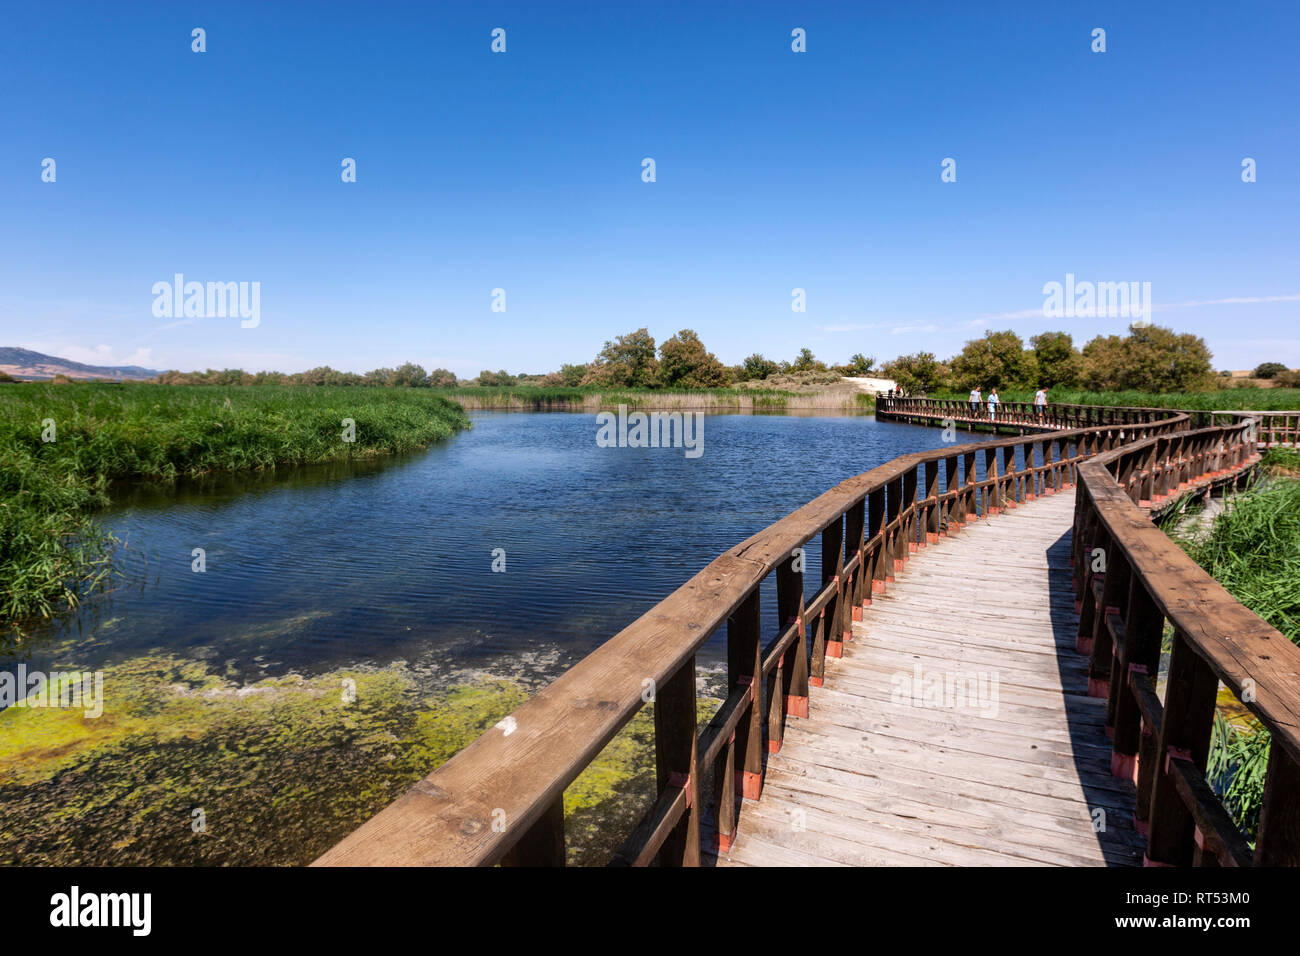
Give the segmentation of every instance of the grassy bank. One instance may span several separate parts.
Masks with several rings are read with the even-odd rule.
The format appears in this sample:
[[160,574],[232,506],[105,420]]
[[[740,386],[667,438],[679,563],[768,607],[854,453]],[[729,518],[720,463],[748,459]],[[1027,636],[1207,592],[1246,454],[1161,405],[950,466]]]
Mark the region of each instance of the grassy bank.
[[[1267,452],[1263,465],[1276,477],[1229,499],[1227,508],[1215,518],[1208,534],[1178,539],[1188,554],[1241,602],[1295,643],[1300,644],[1300,480],[1277,476],[1296,464],[1297,454],[1286,449]],[[1208,774],[1242,831],[1252,840],[1257,829],[1270,736],[1254,719],[1230,720],[1221,715],[1216,718]]]
[[[1050,390],[1048,396],[1051,403],[1181,409],[1188,410],[1300,410],[1300,389],[1264,388],[1230,388],[1204,392],[1165,394],[1133,391],[1095,392],[1072,389],[1055,388]],[[1033,390],[999,390],[999,398],[1004,402],[1033,402]],[[967,399],[968,393],[938,393],[930,397]]]
[[[295,388],[276,386],[230,387],[93,384],[30,384],[0,386],[0,622],[7,633],[26,617],[48,615],[103,579],[110,543],[92,517],[95,509],[107,503],[110,483],[125,480],[169,481],[179,477],[379,456],[417,449],[469,426],[462,409],[438,393],[422,389]],[[354,422],[354,441],[345,440],[345,419]]]

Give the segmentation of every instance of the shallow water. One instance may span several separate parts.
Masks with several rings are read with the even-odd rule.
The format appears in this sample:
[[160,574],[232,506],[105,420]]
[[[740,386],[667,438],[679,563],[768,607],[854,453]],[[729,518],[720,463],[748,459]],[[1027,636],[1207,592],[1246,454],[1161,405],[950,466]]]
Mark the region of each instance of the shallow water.
[[[422,658],[449,666],[471,666],[520,653],[579,658],[652,606],[724,550],[841,481],[901,454],[936,447],[939,434],[933,429],[879,422],[869,416],[707,415],[704,456],[690,461],[680,449],[598,448],[592,414],[474,412],[472,429],[428,451],[385,463],[339,464],[273,475],[227,477],[178,489],[140,488],[118,494],[119,505],[101,520],[126,544],[118,554],[119,585],[70,620],[36,635],[34,659],[53,641],[61,663],[87,667],[160,647],[180,654],[200,647],[250,678],[292,670],[308,675],[353,663]],[[205,549],[206,572],[192,571],[194,548]],[[492,571],[494,548],[505,551],[505,574]]]

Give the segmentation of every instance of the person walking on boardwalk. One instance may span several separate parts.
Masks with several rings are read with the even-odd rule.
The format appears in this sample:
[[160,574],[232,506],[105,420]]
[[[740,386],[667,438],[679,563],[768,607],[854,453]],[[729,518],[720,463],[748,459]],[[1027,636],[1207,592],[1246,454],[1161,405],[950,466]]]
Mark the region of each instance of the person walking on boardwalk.
[[977,386],[971,390],[969,398],[972,417],[977,417],[980,411],[981,399],[981,389]]
[[997,390],[995,387],[990,390],[988,401],[989,419],[992,421],[996,419],[997,410],[1000,400],[997,394]]
[[1040,422],[1046,417],[1047,393],[1046,389],[1041,387],[1035,392],[1034,401],[1037,417]]

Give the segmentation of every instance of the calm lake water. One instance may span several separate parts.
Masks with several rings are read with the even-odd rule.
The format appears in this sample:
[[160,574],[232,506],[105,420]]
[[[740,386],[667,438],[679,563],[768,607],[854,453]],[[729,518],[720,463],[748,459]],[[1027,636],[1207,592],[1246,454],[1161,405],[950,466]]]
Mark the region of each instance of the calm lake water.
[[[710,415],[705,419],[703,457],[688,460],[681,449],[600,448],[591,413],[473,413],[473,428],[427,451],[384,463],[348,464],[263,476],[225,478],[175,489],[127,489],[103,520],[125,544],[118,552],[116,587],[28,642],[28,669],[110,669],[153,654],[200,663],[232,688],[290,674],[309,679],[350,667],[404,667],[422,693],[484,676],[510,678],[530,688],[553,677],[655,604],[724,550],[839,482],[900,455],[939,446],[938,430],[876,421],[871,416]],[[165,847],[146,827],[119,822],[120,834],[96,834],[97,851],[69,853],[63,840],[32,841],[0,810],[0,859],[39,862],[175,861],[246,862],[238,851],[209,858],[179,850],[141,850],[140,839]],[[0,804],[28,797],[51,814],[87,799],[98,776],[128,792],[140,784],[116,779],[110,757],[100,755],[97,763],[61,767],[53,777],[35,770],[24,788],[0,786]],[[278,862],[303,862],[321,849],[322,838],[288,834],[277,823]],[[214,764],[192,760],[182,777],[200,791]],[[701,657],[701,670],[718,672],[724,648],[716,639]],[[504,549],[506,573],[493,572],[494,549]],[[192,570],[196,547],[205,551],[205,573]],[[244,827],[259,830],[255,808],[245,811]],[[816,549],[810,549],[809,581],[815,580]],[[959,443],[982,438],[960,432]]]

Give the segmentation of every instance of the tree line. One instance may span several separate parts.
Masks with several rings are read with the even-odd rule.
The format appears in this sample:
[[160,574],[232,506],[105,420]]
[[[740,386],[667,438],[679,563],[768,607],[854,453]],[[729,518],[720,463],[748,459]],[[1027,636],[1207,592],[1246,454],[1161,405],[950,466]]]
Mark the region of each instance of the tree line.
[[[960,352],[945,361],[926,351],[898,357],[882,366],[883,375],[898,382],[907,392],[965,391],[976,387],[1021,390],[1063,387],[1100,391],[1189,392],[1208,390],[1221,385],[1226,372],[1214,373],[1211,353],[1203,338],[1154,325],[1133,325],[1125,335],[1098,335],[1079,348],[1068,332],[1051,331],[1032,336],[1027,346],[1014,331],[987,331],[982,337],[967,342]],[[1297,374],[1276,363],[1277,367],[1263,377],[1279,379],[1279,384],[1295,386]]]
[[482,370],[476,378],[460,379],[450,370],[439,368],[427,373],[419,364],[408,362],[396,368],[380,368],[361,374],[336,370],[326,366],[291,374],[272,371],[252,373],[239,369],[182,372],[173,370],[162,373],[155,381],[163,384],[242,385],[307,385],[458,388],[511,386],[700,389],[729,386],[737,382],[766,379],[779,374],[818,372],[839,375],[870,375],[876,360],[856,353],[845,365],[828,365],[817,360],[809,348],[803,348],[793,361],[772,361],[757,353],[736,366],[727,366],[706,348],[695,331],[685,328],[659,345],[645,327],[607,341],[597,355],[586,364],[563,364],[558,371],[545,374],[512,374],[504,370]]
[[[1212,371],[1212,354],[1202,338],[1155,325],[1132,326],[1125,335],[1098,335],[1079,348],[1069,332],[1049,331],[1032,336],[1027,345],[1014,330],[992,331],[965,343],[960,352],[944,360],[929,350],[900,356],[877,367],[876,359],[857,352],[844,364],[824,364],[806,347],[791,360],[773,360],[755,352],[736,365],[724,365],[692,329],[683,329],[658,345],[645,327],[607,341],[592,360],[584,364],[565,364],[557,371],[544,374],[512,374],[504,370],[484,370],[474,379],[462,379],[443,367],[429,371],[410,361],[395,368],[382,368],[359,374],[322,367],[298,373],[248,372],[236,369],[162,373],[156,381],[166,384],[248,385],[262,384],[453,388],[507,386],[705,389],[790,376],[876,376],[892,379],[909,393],[961,392],[976,387],[1010,390],[1069,387],[1100,391],[1193,392],[1217,387],[1225,374]],[[1300,387],[1300,374],[1278,363],[1263,363],[1254,374],[1290,387]]]
[[276,371],[267,371],[252,373],[239,369],[232,369],[183,372],[172,370],[160,374],[154,381],[162,384],[239,386],[261,385],[354,386],[385,387],[454,387],[461,383],[452,371],[439,368],[427,373],[421,365],[408,362],[394,368],[380,368],[361,374],[341,371],[325,366],[298,373],[287,374]]

